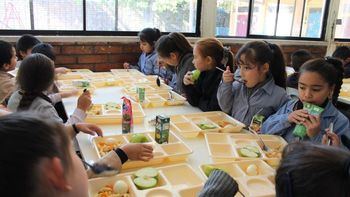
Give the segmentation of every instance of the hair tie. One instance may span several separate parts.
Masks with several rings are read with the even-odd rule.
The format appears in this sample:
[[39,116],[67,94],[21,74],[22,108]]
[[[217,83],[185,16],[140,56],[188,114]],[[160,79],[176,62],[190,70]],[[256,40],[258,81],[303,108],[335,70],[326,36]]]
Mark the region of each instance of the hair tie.
[[221,64],[225,66],[225,68],[227,63],[228,63],[230,51],[230,47],[223,47],[223,57],[221,61]]
[[349,157],[345,160],[344,165],[344,172],[346,177],[349,177],[350,175],[350,157]]

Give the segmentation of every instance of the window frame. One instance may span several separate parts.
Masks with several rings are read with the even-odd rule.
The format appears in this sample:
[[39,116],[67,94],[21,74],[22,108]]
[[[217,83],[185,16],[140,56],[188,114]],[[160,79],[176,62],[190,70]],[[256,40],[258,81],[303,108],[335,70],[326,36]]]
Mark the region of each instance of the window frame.
[[[139,32],[137,31],[86,31],[86,0],[83,0],[83,30],[8,30],[0,29],[0,35],[6,35],[13,36],[27,34],[39,35],[50,36],[137,36]],[[197,0],[196,22],[195,31],[194,33],[186,32],[182,32],[185,36],[194,37],[200,37],[201,35],[200,27],[201,23],[202,4],[202,0]],[[30,24],[32,29],[34,24],[34,18],[33,14],[31,14]],[[30,0],[30,12],[33,13],[33,4],[32,0]],[[171,33],[169,32],[161,32],[164,34]]]
[[[302,30],[302,26],[304,19],[304,15],[306,0],[303,1],[303,8],[301,24],[301,28],[298,37],[294,36],[273,36],[265,35],[251,34],[250,31],[251,23],[251,19],[253,14],[253,10],[252,6],[254,0],[249,0],[248,20],[247,21],[247,35],[245,36],[228,36],[216,35],[216,37],[221,38],[244,38],[261,39],[282,40],[296,40],[317,41],[324,41],[326,36],[327,24],[328,17],[329,15],[330,4],[330,0],[325,0],[325,7],[323,19],[322,23],[321,34],[320,38],[305,37],[301,37]],[[279,11],[280,4],[280,0],[277,0],[277,7],[275,20],[276,24],[277,24]],[[277,25],[275,25],[274,34],[276,34],[277,26]]]

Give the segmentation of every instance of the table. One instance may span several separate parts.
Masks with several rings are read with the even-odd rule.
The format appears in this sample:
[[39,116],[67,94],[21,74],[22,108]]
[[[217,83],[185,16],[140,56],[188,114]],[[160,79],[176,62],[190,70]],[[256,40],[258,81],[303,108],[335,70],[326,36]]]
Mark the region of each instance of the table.
[[[148,120],[152,119],[154,117],[159,114],[171,115],[192,113],[201,112],[201,110],[186,103],[185,105],[179,106],[174,106],[155,108],[148,108],[144,109],[145,115],[144,124],[140,124],[134,125],[134,132],[137,133],[137,132],[154,131],[154,126],[153,128],[148,124]],[[203,136],[195,138],[183,138],[182,136],[178,135],[194,152],[189,156],[188,160],[188,164],[192,166],[194,169],[198,170],[200,164],[208,163],[212,162],[209,156],[207,148]],[[103,103],[112,101],[117,102],[123,95],[121,87],[109,87],[103,88],[96,89],[92,96],[92,100],[95,104],[99,103]],[[91,142],[92,137],[83,133],[79,133],[76,138],[82,155],[85,160],[90,163],[98,159],[97,153],[95,151]],[[121,124],[110,124],[108,125],[99,125],[104,132],[104,136],[119,134],[121,134]],[[68,115],[72,114],[76,106],[77,101],[77,97],[71,97],[63,99],[64,104]],[[124,173],[131,170],[123,170]],[[169,163],[164,164],[159,165],[168,165]]]

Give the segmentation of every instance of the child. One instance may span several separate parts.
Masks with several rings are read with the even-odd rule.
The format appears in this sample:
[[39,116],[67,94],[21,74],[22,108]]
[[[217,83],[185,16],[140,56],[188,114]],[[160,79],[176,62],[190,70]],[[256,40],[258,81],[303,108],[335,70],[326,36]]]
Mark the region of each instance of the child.
[[[336,109],[331,100],[336,92],[339,92],[341,80],[341,77],[339,80],[339,72],[341,75],[342,70],[337,70],[334,63],[334,60],[320,58],[306,62],[300,69],[299,84],[298,88],[299,94],[299,100],[292,100],[288,102],[275,114],[269,117],[263,124],[261,129],[262,133],[280,135],[288,142],[299,140],[310,141],[316,143],[321,143],[323,134],[327,133],[324,131],[333,123],[334,132],[339,136],[345,135],[349,136],[350,125],[348,119],[340,112]],[[304,101],[305,102],[316,105],[325,109],[320,116],[309,115],[306,110],[302,109]],[[296,136],[292,133],[297,123],[306,126],[306,136],[302,138]]]
[[349,78],[350,76],[350,48],[346,46],[338,46],[334,52],[333,51],[332,57],[336,58],[342,61],[344,68],[344,78]]
[[[0,159],[1,166],[0,171],[0,192],[2,196],[16,196],[20,197],[29,196],[35,196],[40,197],[49,196],[53,197],[64,196],[88,196],[88,177],[80,159],[74,151],[71,141],[62,125],[52,120],[48,120],[35,114],[30,114],[16,113],[9,115],[0,117],[0,153],[2,156]],[[152,158],[152,146],[144,144],[127,144],[114,151],[112,151],[100,160],[96,163],[104,163],[108,161],[108,165],[120,171],[123,163],[129,159],[147,161]]]
[[241,80],[234,81],[233,73],[227,68],[223,75],[223,81],[219,86],[217,96],[219,104],[222,110],[227,113],[231,113],[231,116],[249,126],[254,115],[258,114],[264,116],[266,118],[277,111],[289,98],[288,97],[285,90],[286,84],[286,75],[285,66],[282,53],[280,49],[277,45],[261,41],[253,41],[246,44],[240,48],[236,56],[236,60],[240,70]]
[[[277,197],[302,197],[306,196],[311,197],[318,197],[341,196],[346,197],[350,195],[350,152],[337,148],[306,143],[291,143],[284,150],[280,164],[276,174],[275,181],[276,184],[275,189]],[[231,178],[228,174],[221,170],[216,169],[212,171],[208,179],[198,197],[215,196],[234,196],[238,191],[238,186],[236,181]]]
[[[12,111],[21,111],[28,110],[33,111],[44,114],[49,117],[59,122],[63,122],[61,118],[58,115],[55,109],[52,104],[51,99],[47,96],[46,92],[52,88],[54,80],[55,73],[54,72],[54,65],[52,61],[44,55],[40,54],[32,54],[24,59],[20,68],[19,69],[17,79],[17,83],[19,86],[19,90],[13,93],[9,101],[8,108]],[[74,112],[72,116],[68,119],[67,123],[70,124],[81,122],[85,119],[87,110],[91,104],[91,97],[89,91],[85,91],[78,99],[77,108]]]
[[10,74],[8,72],[15,69],[17,60],[16,55],[15,49],[14,48],[10,43],[0,40],[0,103],[6,103],[6,101],[12,93],[16,88],[15,82],[15,78]]
[[291,74],[287,79],[287,87],[298,89],[298,78],[299,68],[307,61],[313,58],[310,52],[306,50],[302,49],[299,50],[295,51],[291,56],[291,65],[293,68],[295,72],[296,73]]
[[183,88],[187,97],[188,102],[192,105],[199,107],[203,111],[220,111],[216,95],[217,94],[217,90],[221,80],[222,72],[215,67],[225,70],[225,65],[233,67],[233,54],[228,49],[224,48],[221,42],[214,38],[205,38],[196,42],[193,52],[194,59],[193,60],[194,65],[200,72],[199,78],[196,80],[193,79],[193,75],[191,71],[188,71],[183,80]]
[[193,62],[193,49],[189,42],[186,39],[183,34],[174,32],[167,35],[163,35],[157,42],[155,46],[156,46],[156,50],[158,54],[159,59],[167,64],[167,65],[175,67],[175,73],[173,76],[172,82],[175,86],[174,91],[184,95],[185,93],[183,89],[182,83],[185,75],[188,71],[194,70]]
[[163,78],[169,80],[169,79],[172,75],[165,67],[161,67],[157,61],[158,61],[158,57],[156,52],[154,49],[154,45],[161,35],[159,29],[155,28],[145,28],[138,34],[140,41],[140,49],[142,50],[142,54],[139,58],[138,64],[134,66],[127,62],[126,61],[123,65],[125,69],[136,69],[147,75],[158,75]]

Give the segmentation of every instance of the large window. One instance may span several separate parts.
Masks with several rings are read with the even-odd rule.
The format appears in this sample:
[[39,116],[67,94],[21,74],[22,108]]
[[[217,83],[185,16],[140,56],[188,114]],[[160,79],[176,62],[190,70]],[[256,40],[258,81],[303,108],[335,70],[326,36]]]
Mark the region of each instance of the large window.
[[27,32],[37,32],[47,34],[53,33],[54,34],[76,33],[87,34],[112,34],[137,32],[146,27],[157,27],[163,32],[170,32],[174,31],[198,35],[199,31],[200,9],[197,8],[202,5],[200,0],[173,0],[169,1],[159,0],[0,0],[0,32],[7,32],[15,30],[22,33]]
[[217,36],[250,37],[267,37],[271,38],[276,37],[322,39],[324,32],[323,27],[327,5],[327,0],[217,0],[217,23],[216,32]]
[[335,36],[336,39],[345,39],[350,40],[350,1],[348,0],[340,0],[338,15],[338,17]]

